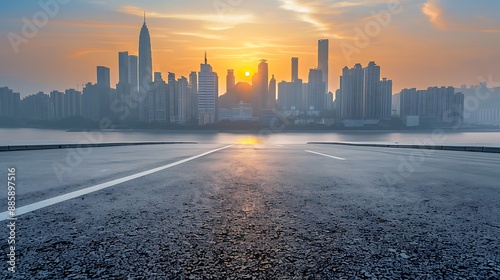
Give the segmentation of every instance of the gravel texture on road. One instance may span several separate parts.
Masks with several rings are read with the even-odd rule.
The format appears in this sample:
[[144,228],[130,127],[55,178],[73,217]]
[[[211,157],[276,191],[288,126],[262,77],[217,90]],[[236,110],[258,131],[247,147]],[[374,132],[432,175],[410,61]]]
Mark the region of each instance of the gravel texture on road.
[[[459,181],[439,182],[437,187],[401,183],[390,187],[380,181],[382,177],[354,178],[321,171],[321,163],[335,161],[302,152],[294,162],[283,161],[289,151],[267,151],[255,148],[237,147],[167,170],[21,216],[17,223],[17,270],[13,279],[500,279],[500,231],[498,194],[492,192],[490,201],[480,201],[471,196],[449,203],[442,203],[451,196]],[[304,165],[319,164],[317,168],[304,172]],[[4,269],[0,276],[8,280],[13,275]],[[3,246],[3,258],[6,262],[7,247]],[[8,234],[6,228],[0,233]]]

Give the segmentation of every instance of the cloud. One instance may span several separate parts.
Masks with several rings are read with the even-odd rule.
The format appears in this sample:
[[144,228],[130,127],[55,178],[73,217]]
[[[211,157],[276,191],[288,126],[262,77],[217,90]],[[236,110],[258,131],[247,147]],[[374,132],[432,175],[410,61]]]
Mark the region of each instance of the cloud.
[[226,40],[227,38],[228,37],[219,35],[203,33],[189,32],[176,32],[172,34],[186,36],[198,37],[199,38],[215,40]]
[[500,9],[500,3],[496,1],[484,0],[467,1],[463,0],[428,0],[422,7],[422,11],[428,18],[430,23],[437,29],[446,31],[483,32],[496,33],[500,32],[500,21],[496,12]]
[[[212,23],[231,23],[235,24],[250,23],[254,21],[254,16],[251,14],[228,14],[223,17],[218,16],[216,13],[205,14],[189,13],[185,14],[179,13],[168,13],[150,12],[146,12],[146,16],[149,18],[154,18],[173,19],[191,21],[200,21]],[[124,6],[119,8],[119,12],[132,15],[143,17],[145,11],[139,7],[133,6]]]
[[338,31],[340,25],[345,25],[345,20],[347,19],[353,22],[364,18],[370,11],[374,7],[391,2],[391,0],[357,0],[347,1],[325,0],[314,1],[298,0],[279,0],[281,9],[295,13],[300,21],[310,24],[315,30],[326,36],[337,38],[342,38],[346,37],[332,31]]
[[428,17],[430,22],[437,28],[441,30],[446,30],[447,28],[446,23],[443,22],[443,13],[438,3],[440,1],[436,0],[431,0],[429,1],[423,5],[422,12]]

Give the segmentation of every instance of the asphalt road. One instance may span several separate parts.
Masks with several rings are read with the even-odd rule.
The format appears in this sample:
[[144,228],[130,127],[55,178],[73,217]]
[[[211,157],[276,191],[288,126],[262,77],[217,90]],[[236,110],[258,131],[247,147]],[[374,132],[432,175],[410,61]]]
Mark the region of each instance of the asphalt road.
[[[413,278],[429,279],[500,278],[500,154],[314,145],[210,145],[205,144],[99,148],[86,151],[58,150],[3,153],[0,158],[1,186],[6,187],[8,166],[16,167],[17,207],[27,212],[16,219],[16,273],[9,272],[7,261],[9,229],[5,226],[1,230],[2,265],[1,278],[36,279],[349,279],[357,278],[376,279]],[[7,210],[7,193],[2,191],[0,197],[2,211]],[[3,224],[8,225],[6,213],[2,213]]]

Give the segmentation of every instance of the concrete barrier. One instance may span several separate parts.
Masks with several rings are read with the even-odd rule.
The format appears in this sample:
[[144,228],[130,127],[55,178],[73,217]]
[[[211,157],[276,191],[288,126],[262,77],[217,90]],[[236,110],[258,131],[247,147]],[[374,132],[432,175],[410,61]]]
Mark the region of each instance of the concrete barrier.
[[9,151],[18,151],[27,150],[27,146],[25,145],[20,145],[18,146],[9,146]]
[[468,148],[467,146],[465,150],[467,151],[476,152],[483,152],[483,148],[485,147],[472,146],[469,146]]
[[424,149],[439,150],[453,151],[474,152],[497,153],[500,153],[500,147],[494,147],[472,146],[451,146],[429,145],[409,145],[399,144],[401,145],[395,144],[370,144],[362,143],[356,144],[358,143],[338,142],[309,142],[306,144],[315,144],[326,145],[324,144],[333,145],[355,146],[362,147],[375,147],[398,148]]
[[443,148],[443,146],[433,145],[413,145],[413,148],[416,149],[420,149],[437,150],[442,150]]
[[443,145],[442,150],[453,151],[466,151],[466,147],[464,146],[444,146]]
[[60,145],[43,145],[43,149],[60,149]]
[[490,153],[500,153],[500,147],[483,147],[483,152]]
[[143,145],[162,145],[185,144],[199,144],[196,142],[123,142],[119,143],[94,143],[72,144],[60,144],[38,145],[22,145],[4,146],[0,146],[0,152],[17,151],[36,150],[59,149],[79,148],[102,147],[134,146]]
[[43,145],[29,145],[28,147],[27,145],[27,150],[43,150]]
[[412,148],[415,146],[411,145],[397,145],[397,148]]

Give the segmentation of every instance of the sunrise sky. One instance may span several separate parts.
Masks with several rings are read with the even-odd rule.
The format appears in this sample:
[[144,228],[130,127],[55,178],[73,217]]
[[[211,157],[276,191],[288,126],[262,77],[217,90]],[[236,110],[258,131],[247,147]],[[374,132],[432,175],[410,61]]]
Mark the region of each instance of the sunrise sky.
[[[270,74],[275,74],[278,81],[291,79],[290,58],[295,56],[299,57],[299,77],[307,81],[308,70],[317,66],[317,40],[323,38],[330,39],[330,90],[335,91],[339,86],[339,78],[342,67],[361,63],[365,66],[371,60],[382,66],[382,75],[394,80],[394,94],[407,87],[425,88],[429,86],[478,84],[481,77],[493,76],[500,81],[500,1],[482,0],[401,0],[401,6],[391,13],[391,20],[387,26],[374,25],[374,15],[382,11],[389,13],[388,3],[399,2],[382,0],[320,1],[292,0],[192,0],[144,1],[114,0],[108,1],[60,0],[59,10],[35,34],[18,45],[19,52],[15,52],[10,39],[13,33],[22,36],[23,18],[32,21],[34,15],[43,10],[37,1],[2,1],[0,12],[0,86],[8,86],[24,96],[39,91],[64,90],[88,82],[96,82],[96,65],[111,67],[111,81],[114,86],[118,78],[118,51],[126,51],[137,55],[139,34],[143,19],[143,10],[147,12],[147,23],[152,37],[153,71],[176,73],[177,77],[189,75],[190,71],[198,71],[205,50],[214,69],[219,75],[220,94],[225,93],[225,76],[228,69],[235,69],[237,81],[251,81],[244,72],[255,72],[260,59],[268,59]],[[356,43],[357,30],[364,30],[368,27],[369,42]],[[345,54],[345,48],[356,51],[350,57]],[[56,0],[40,0],[47,3]]]

